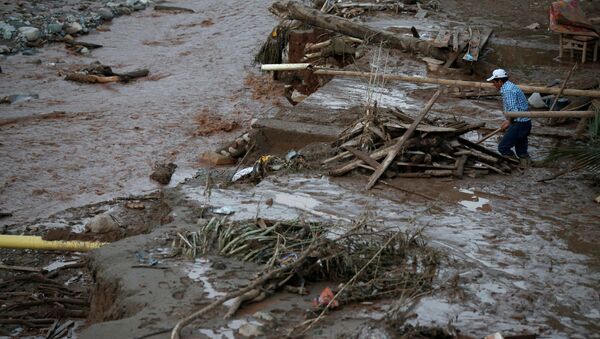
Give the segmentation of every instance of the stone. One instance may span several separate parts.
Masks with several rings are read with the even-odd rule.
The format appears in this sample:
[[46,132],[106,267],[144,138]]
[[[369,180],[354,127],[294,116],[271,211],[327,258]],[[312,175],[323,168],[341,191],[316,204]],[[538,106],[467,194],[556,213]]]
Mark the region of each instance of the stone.
[[64,25],[61,23],[51,23],[47,25],[47,30],[49,34],[56,34],[61,32],[63,28]]
[[106,213],[104,214],[100,214],[93,217],[85,226],[86,232],[90,232],[99,234],[106,233],[119,230],[119,226],[110,214]]
[[597,198],[596,196],[595,202],[600,204],[600,194]]
[[12,37],[14,32],[16,31],[16,28],[13,26],[5,22],[1,22],[0,20],[0,34],[4,40],[11,40]]
[[231,165],[236,163],[236,160],[234,158],[213,152],[207,152],[202,155],[202,160],[203,160],[213,165],[218,165],[216,166],[225,165]]
[[154,171],[150,176],[150,178],[164,185],[166,185],[170,182],[171,178],[177,167],[177,165],[173,163],[168,163],[164,164],[156,164]]
[[253,314],[253,317],[257,319],[262,320],[269,322],[273,321],[274,319],[274,318],[270,313],[260,311]]
[[105,21],[110,21],[114,18],[114,14],[112,10],[109,8],[101,8],[96,11],[96,13]]
[[246,337],[258,337],[264,335],[263,331],[261,329],[261,325],[254,323],[247,323],[242,325],[241,325],[238,331],[241,336]]
[[132,13],[132,9],[128,7],[124,6],[119,6],[117,9],[118,15],[130,15]]
[[69,22],[64,25],[64,29],[67,34],[74,34],[79,33],[83,29],[82,25],[76,22]]
[[386,330],[382,328],[374,327],[367,325],[362,328],[356,337],[356,339],[391,339],[392,337],[388,334]]
[[11,50],[8,46],[2,45],[0,45],[0,54],[9,54]]
[[38,28],[26,26],[27,27],[20,27],[18,30],[20,35],[24,36],[29,42],[35,41],[41,38],[41,33],[39,29]]
[[80,54],[85,55],[89,54],[90,52],[88,48],[84,47],[79,51]]

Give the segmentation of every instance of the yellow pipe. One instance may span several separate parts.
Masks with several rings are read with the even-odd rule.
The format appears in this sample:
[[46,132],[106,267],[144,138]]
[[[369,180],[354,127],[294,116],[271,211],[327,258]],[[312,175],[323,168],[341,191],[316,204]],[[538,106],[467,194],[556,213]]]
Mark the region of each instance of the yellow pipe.
[[9,235],[0,235],[0,248],[24,249],[43,250],[52,250],[69,251],[84,252],[99,248],[107,243],[99,242],[73,241],[50,241],[44,240],[39,236]]

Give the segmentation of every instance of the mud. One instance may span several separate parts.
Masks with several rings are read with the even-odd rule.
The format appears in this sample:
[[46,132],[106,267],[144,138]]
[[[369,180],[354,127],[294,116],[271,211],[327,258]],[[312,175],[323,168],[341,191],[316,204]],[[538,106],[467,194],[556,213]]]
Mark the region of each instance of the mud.
[[[403,229],[423,228],[431,244],[447,254],[433,293],[423,297],[406,313],[407,325],[460,330],[461,334],[479,337],[495,332],[506,334],[535,333],[548,338],[599,338],[600,298],[598,291],[600,264],[598,208],[591,200],[600,192],[585,177],[574,173],[548,184],[536,183],[555,169],[537,168],[511,175],[462,180],[394,179],[390,183],[435,197],[434,202],[379,186],[365,192],[366,177],[359,173],[332,180],[318,164],[326,155],[331,134],[323,129],[339,130],[363,113],[368,84],[365,80],[335,78],[293,108],[283,99],[283,84],[256,73],[250,64],[253,56],[276,22],[265,9],[271,2],[211,1],[198,2],[179,0],[172,5],[194,9],[195,14],[140,11],[84,38],[106,46],[87,56],[73,55],[56,43],[31,56],[15,55],[2,59],[0,96],[27,93],[39,94],[39,98],[2,106],[0,125],[0,211],[13,214],[0,220],[6,233],[44,234],[47,239],[73,239],[117,241],[89,254],[91,275],[80,286],[92,286],[91,303],[86,325],[77,331],[80,338],[134,338],[156,333],[163,338],[178,320],[223,295],[247,284],[262,268],[217,256],[186,260],[170,248],[178,232],[198,229],[205,221],[207,207],[232,209],[231,219],[309,220],[343,225],[367,215],[382,226]],[[563,77],[571,66],[570,60],[556,61],[556,35],[522,29],[534,21],[544,23],[548,1],[521,1],[448,1],[422,21],[380,13],[363,19],[370,25],[403,31],[415,25],[424,37],[433,36],[440,26],[483,24],[496,28],[483,62],[452,77],[481,81],[492,65],[507,65],[515,81],[544,84]],[[279,125],[263,126],[260,142],[245,164],[264,154],[283,156],[290,150],[301,150],[315,166],[301,173],[277,172],[256,183],[227,184],[232,168],[198,170],[198,157],[247,130],[253,118],[277,117]],[[310,284],[308,297],[282,291],[261,302],[243,307],[233,320],[223,320],[224,306],[184,330],[185,337],[234,337],[248,324],[258,325],[267,336],[280,336],[315,313],[310,311],[311,299],[332,283]],[[386,327],[384,320],[394,299],[347,305],[328,315],[307,337],[353,337],[364,328],[370,334],[379,329],[397,337],[409,327]],[[463,100],[445,97],[434,106],[430,117],[445,119],[458,117],[469,122],[484,121],[491,131],[502,121],[498,100]],[[126,72],[143,66],[150,69],[149,77],[127,84],[83,85],[63,81],[64,74],[96,60]],[[381,110],[396,107],[413,116],[433,92],[433,86],[391,83],[371,88]],[[54,267],[79,258],[50,253],[37,254],[3,250],[2,264]],[[126,226],[121,233],[102,236],[81,233],[87,220],[100,213],[114,213]],[[416,75],[441,76],[427,71],[424,62],[394,50],[390,52],[386,71]],[[148,178],[155,162],[175,162],[179,167],[160,198],[144,195],[160,187]],[[530,139],[532,156],[538,161],[557,140],[537,134]],[[590,62],[573,79],[597,76],[599,68]],[[347,69],[369,69],[370,54]],[[598,4],[586,1],[590,13],[597,13]],[[493,137],[484,144],[493,149],[498,142]],[[306,125],[285,129],[286,121]],[[112,198],[134,194],[139,196],[121,200]],[[475,141],[481,136],[474,132],[467,137]],[[125,207],[131,201],[145,208]],[[150,266],[144,256],[158,261]]]

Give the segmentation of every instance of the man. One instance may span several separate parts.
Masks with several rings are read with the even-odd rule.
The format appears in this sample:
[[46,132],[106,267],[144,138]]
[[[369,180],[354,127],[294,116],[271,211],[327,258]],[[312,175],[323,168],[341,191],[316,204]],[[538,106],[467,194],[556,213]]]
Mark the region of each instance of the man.
[[[515,154],[512,150],[513,146],[516,152],[516,156],[520,161],[522,166],[526,167],[530,165],[530,158],[528,152],[528,139],[531,129],[531,122],[530,118],[520,117],[518,118],[508,119],[503,122],[501,126],[502,130],[506,130],[505,134],[499,144],[498,149],[499,153],[506,156],[515,158]],[[499,90],[502,96],[504,112],[520,112],[529,110],[528,102],[522,90],[513,83],[509,81],[507,72],[502,69],[496,69],[487,80],[492,82],[495,88]]]

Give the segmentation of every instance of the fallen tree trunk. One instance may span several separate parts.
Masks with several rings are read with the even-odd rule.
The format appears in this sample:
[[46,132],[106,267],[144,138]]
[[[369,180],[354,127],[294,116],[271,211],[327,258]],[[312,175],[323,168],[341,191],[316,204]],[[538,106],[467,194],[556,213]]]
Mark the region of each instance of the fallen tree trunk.
[[[397,74],[375,74],[368,72],[318,69],[313,73],[317,75],[337,76],[375,78],[378,80],[393,80],[417,83],[433,84],[482,89],[494,89],[492,82],[483,82],[445,79],[426,77],[401,75]],[[526,93],[533,93],[535,92],[551,94],[558,94],[561,89],[542,86],[520,85],[516,85]],[[569,96],[582,96],[587,97],[600,98],[600,91],[594,90],[564,89],[563,94]]]
[[532,118],[590,118],[595,116],[594,111],[528,111],[526,112],[504,112],[504,115],[509,118],[525,117]]
[[401,36],[388,32],[371,28],[333,15],[325,14],[322,12],[305,6],[295,1],[286,2],[280,2],[273,5],[280,10],[284,8],[290,18],[301,21],[309,25],[336,32],[363,40],[370,43],[382,43],[386,44],[390,47],[414,53],[418,53],[438,59],[446,59],[447,55],[442,49],[434,47],[429,41],[422,40],[409,36]]

